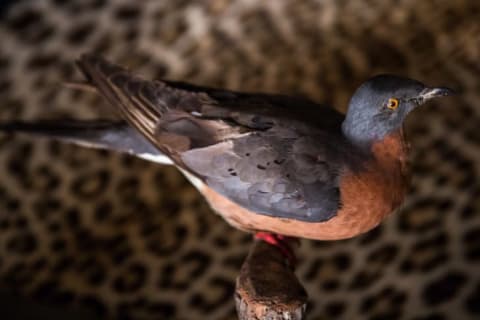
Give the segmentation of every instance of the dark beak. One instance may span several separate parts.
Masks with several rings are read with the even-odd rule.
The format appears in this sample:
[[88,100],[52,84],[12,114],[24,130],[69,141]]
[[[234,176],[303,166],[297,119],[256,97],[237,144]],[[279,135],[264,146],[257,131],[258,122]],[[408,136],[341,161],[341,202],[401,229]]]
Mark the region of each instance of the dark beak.
[[455,93],[452,89],[444,87],[429,88],[427,87],[421,91],[418,97],[421,102],[423,103],[429,100],[434,98],[439,97],[454,95]]

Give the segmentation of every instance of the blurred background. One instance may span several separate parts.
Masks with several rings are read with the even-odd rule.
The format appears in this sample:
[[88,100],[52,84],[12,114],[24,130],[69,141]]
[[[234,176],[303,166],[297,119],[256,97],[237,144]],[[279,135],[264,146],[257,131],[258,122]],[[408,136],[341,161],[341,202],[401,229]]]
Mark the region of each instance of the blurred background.
[[[354,89],[367,78],[382,71],[411,77],[432,85],[445,85],[456,89],[461,95],[429,103],[407,120],[407,134],[412,142],[413,184],[404,207],[380,227],[356,239],[334,242],[302,241],[297,273],[311,295],[307,319],[480,319],[480,108],[480,3],[476,0],[451,1],[383,0],[358,1],[310,0],[299,1],[211,0],[130,1],[126,0],[28,1],[1,1],[0,40],[0,119],[116,118],[104,101],[91,94],[62,88],[61,81],[81,79],[72,62],[82,53],[94,51],[151,78],[166,78],[245,91],[263,91],[305,95],[344,111]],[[2,319],[70,318],[78,319],[235,319],[233,294],[235,278],[251,243],[251,236],[232,229],[211,211],[201,197],[176,170],[129,157],[22,136],[2,135],[0,139],[0,305]]]

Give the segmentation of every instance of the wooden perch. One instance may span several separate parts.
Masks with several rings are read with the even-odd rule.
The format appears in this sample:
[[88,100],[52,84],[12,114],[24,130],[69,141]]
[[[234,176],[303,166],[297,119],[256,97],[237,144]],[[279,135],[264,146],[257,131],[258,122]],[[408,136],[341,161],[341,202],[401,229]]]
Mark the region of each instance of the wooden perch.
[[240,274],[236,281],[236,288],[235,297],[237,313],[240,320],[261,320],[265,319],[274,320],[286,319],[293,320],[301,320],[305,312],[308,295],[305,290],[296,277],[293,270],[289,266],[284,255],[280,251],[279,249],[263,241],[256,240],[252,247],[248,256],[241,269]]

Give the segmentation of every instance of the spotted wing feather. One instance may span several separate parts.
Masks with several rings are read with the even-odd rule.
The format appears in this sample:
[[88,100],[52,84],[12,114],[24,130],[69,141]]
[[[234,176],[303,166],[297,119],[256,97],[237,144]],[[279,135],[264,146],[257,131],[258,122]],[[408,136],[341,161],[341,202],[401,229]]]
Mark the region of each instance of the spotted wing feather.
[[127,122],[138,130],[163,152],[171,157],[177,164],[200,178],[213,189],[244,207],[259,214],[315,222],[328,220],[335,215],[340,206],[340,195],[338,185],[339,173],[343,164],[336,160],[341,159],[330,145],[344,143],[335,133],[340,131],[340,126],[343,116],[334,110],[319,106],[306,99],[264,94],[250,94],[205,88],[177,82],[160,81],[150,82],[134,76],[124,69],[110,64],[102,59],[90,55],[81,57],[79,64],[89,80],[121,113]]

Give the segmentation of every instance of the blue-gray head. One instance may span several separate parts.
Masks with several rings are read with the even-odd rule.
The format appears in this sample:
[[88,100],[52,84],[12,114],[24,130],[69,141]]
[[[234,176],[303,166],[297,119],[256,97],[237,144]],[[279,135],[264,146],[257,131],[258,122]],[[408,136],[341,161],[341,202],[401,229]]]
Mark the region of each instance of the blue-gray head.
[[349,104],[348,111],[342,129],[346,137],[352,142],[358,145],[368,146],[377,141],[381,140],[386,136],[400,129],[407,115],[418,106],[435,97],[446,96],[454,93],[451,89],[438,87],[436,88],[428,87],[418,81],[392,75],[380,75],[372,78],[361,85],[356,91],[352,97]]

